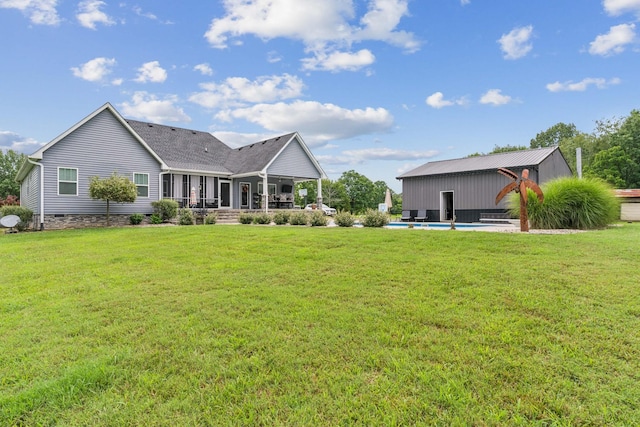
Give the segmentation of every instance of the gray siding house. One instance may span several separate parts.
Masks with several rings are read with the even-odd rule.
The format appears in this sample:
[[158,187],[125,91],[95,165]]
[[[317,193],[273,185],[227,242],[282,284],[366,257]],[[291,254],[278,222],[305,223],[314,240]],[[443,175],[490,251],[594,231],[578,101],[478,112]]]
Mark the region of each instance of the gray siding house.
[[558,177],[573,175],[571,170],[558,147],[545,148],[441,161],[429,162],[398,177],[402,181],[403,197],[403,211],[410,211],[410,217],[416,217],[419,211],[426,211],[428,221],[450,221],[454,214],[458,222],[478,222],[483,214],[500,214],[506,212],[506,197],[496,207],[495,198],[502,188],[509,183],[509,179],[497,173],[497,169],[501,167],[508,168],[520,175],[523,169],[529,169],[530,173],[529,178],[540,184]]
[[104,178],[115,172],[128,177],[138,188],[138,199],[132,204],[111,204],[111,213],[115,216],[127,216],[133,213],[152,214],[151,201],[166,198],[176,200],[180,206],[208,210],[293,208],[293,184],[299,181],[318,180],[321,203],[321,181],[326,175],[300,136],[294,132],[234,149],[228,146],[209,133],[124,119],[111,104],[107,103],[28,157],[18,172],[17,179],[21,186],[21,204],[34,211],[34,224],[41,229],[64,227],[75,221],[84,223],[101,222],[106,210],[106,202],[91,199],[88,194],[89,181],[92,176]]

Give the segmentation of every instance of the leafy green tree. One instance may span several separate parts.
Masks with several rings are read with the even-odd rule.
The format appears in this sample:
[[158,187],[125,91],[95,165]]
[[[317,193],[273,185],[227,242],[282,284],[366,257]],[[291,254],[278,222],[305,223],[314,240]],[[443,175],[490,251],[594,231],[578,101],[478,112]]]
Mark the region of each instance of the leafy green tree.
[[[349,209],[349,199],[344,184],[338,181],[334,181],[327,179],[322,179],[322,191],[323,203],[340,211],[341,210]],[[315,203],[317,199],[317,181],[304,181],[296,184],[295,189],[295,203],[298,205],[303,206],[310,203]],[[306,204],[305,201],[305,197],[299,196],[299,189],[307,189]]]
[[500,146],[496,145],[495,145],[493,150],[489,153],[487,154],[498,154],[500,153],[509,152],[526,150],[529,148],[525,146],[511,145]]
[[614,146],[606,150],[597,153],[592,163],[585,174],[591,177],[599,177],[612,185],[616,188],[628,188],[629,183],[638,182],[638,175],[639,165],[619,146]]
[[501,146],[495,145],[491,152],[487,153],[476,152],[466,156],[467,157],[475,157],[493,154],[497,154],[507,152],[527,150],[529,148],[525,146],[515,145],[509,145]]
[[328,179],[322,179],[322,188],[323,202],[329,206],[334,208],[339,211],[346,210],[349,208],[349,200],[346,189],[343,183],[338,181],[332,181]]
[[352,213],[361,213],[374,206],[377,206],[377,198],[374,183],[367,177],[352,170],[348,171],[343,173],[338,181],[344,184],[349,200],[349,208]]
[[[303,181],[295,184],[294,192],[294,196],[295,204],[299,205],[304,207],[306,204],[315,203],[317,199],[317,181]],[[307,193],[306,197],[301,197],[299,194],[299,190],[306,189]]]
[[101,179],[96,176],[90,177],[89,192],[89,196],[93,199],[106,201],[106,206],[107,226],[110,226],[110,202],[123,203],[133,203],[137,197],[137,190],[136,185],[125,176],[121,176],[114,172],[109,178]]
[[377,210],[380,203],[384,203],[385,199],[386,193],[388,186],[386,182],[380,180],[374,182],[373,185],[374,189],[374,193],[372,199],[372,205],[370,208]]
[[530,148],[541,148],[546,147],[559,146],[563,140],[575,137],[579,132],[574,124],[566,124],[561,122],[552,126],[546,130],[537,134],[535,138],[530,141]]
[[586,165],[584,174],[605,180],[618,188],[635,188],[640,186],[640,111],[633,109],[627,118],[598,121],[595,133],[596,142],[593,149],[596,153]]
[[22,154],[10,149],[5,152],[0,149],[0,199],[5,198],[10,195],[15,196],[19,196],[20,192],[20,185],[15,180],[18,170],[22,164],[26,159],[26,155]]
[[402,210],[402,194],[391,191],[392,201],[392,206],[390,212],[390,213],[395,215],[397,214],[401,214]]

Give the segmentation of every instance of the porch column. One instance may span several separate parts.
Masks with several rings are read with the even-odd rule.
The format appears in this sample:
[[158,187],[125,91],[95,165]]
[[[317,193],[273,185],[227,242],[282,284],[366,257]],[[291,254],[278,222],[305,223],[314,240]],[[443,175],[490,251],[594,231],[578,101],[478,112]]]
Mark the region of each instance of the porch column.
[[265,213],[268,213],[268,176],[265,172],[265,174],[263,178],[263,193],[262,197],[263,205]]
[[317,181],[317,203],[318,209],[322,209],[323,198],[322,195],[322,178],[319,178]]

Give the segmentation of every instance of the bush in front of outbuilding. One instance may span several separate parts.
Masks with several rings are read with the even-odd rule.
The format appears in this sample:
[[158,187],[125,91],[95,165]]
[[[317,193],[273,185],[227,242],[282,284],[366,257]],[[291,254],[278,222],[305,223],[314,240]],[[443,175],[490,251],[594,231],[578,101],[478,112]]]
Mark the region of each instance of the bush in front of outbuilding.
[[[562,177],[548,182],[541,186],[544,196],[544,200],[541,204],[532,190],[528,190],[528,216],[532,229],[594,229],[606,227],[619,219],[619,202],[616,198],[612,188],[602,180],[589,178]],[[514,193],[509,196],[508,203],[510,212],[515,216],[519,216],[520,201],[519,194]]]
[[387,225],[389,221],[389,217],[387,213],[371,209],[368,209],[365,213],[362,219],[362,223],[364,227],[383,227]]

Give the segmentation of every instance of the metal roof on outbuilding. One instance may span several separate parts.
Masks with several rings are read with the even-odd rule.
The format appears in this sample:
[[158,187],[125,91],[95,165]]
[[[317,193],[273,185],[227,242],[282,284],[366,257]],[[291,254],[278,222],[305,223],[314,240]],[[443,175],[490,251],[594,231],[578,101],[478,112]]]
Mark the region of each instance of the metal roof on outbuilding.
[[518,168],[539,165],[559,147],[546,147],[537,149],[509,152],[487,155],[470,157],[439,161],[429,162],[397,177],[399,179],[422,176],[451,174],[496,169],[501,167],[510,168]]

